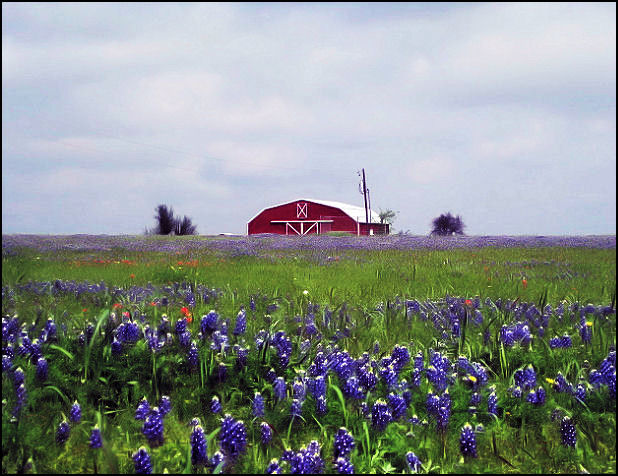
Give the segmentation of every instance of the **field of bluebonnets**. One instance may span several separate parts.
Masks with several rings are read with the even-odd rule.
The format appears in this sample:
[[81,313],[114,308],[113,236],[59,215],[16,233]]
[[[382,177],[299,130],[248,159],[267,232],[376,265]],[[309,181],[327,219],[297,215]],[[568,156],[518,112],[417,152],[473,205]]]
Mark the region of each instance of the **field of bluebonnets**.
[[616,236],[580,237],[272,237],[170,237],[2,235],[2,472],[111,473],[190,472],[291,473],[480,473],[616,472]]

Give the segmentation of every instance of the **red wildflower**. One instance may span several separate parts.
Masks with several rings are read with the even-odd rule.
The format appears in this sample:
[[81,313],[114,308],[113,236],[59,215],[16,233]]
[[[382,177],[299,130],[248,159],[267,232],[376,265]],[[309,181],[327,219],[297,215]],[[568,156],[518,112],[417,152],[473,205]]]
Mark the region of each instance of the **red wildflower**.
[[468,299],[465,300],[465,305],[469,307],[473,306],[472,305],[472,300]]
[[87,311],[87,308],[83,308],[82,311],[84,313],[88,312]]
[[122,304],[120,303],[115,303],[113,306],[114,309],[121,308],[122,306]]
[[527,287],[528,283],[525,277],[522,280],[522,284],[525,290]]
[[150,303],[151,306],[157,306],[157,303],[153,301],[153,302]]
[[130,274],[130,278],[133,279],[135,278],[135,274],[131,273],[133,274]]

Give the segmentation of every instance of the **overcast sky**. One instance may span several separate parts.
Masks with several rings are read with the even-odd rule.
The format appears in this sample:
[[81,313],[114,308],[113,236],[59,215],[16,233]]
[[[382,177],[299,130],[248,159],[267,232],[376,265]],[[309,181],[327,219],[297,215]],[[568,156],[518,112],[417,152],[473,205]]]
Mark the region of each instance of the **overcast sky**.
[[161,202],[172,206],[176,214],[191,216],[200,234],[245,233],[247,221],[263,208],[298,198],[333,200],[363,206],[357,171],[365,167],[373,208],[399,211],[393,228],[427,235],[433,218],[447,211],[462,217],[469,235],[567,235],[616,233],[616,4],[377,4],[72,4],[2,3],[2,232],[49,234],[139,234],[154,224],[154,208]]

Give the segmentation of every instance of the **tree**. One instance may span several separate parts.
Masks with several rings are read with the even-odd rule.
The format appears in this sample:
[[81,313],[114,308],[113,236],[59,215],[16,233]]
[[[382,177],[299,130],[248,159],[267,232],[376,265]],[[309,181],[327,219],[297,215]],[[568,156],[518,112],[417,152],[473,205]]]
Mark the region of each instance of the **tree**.
[[182,219],[174,217],[172,208],[166,205],[160,204],[154,209],[157,213],[154,217],[157,222],[156,226],[151,230],[146,230],[145,234],[171,235],[169,234],[182,235],[195,235],[197,234],[196,230],[197,226],[192,224],[191,219],[185,215]]
[[196,235],[196,226],[192,224],[191,219],[185,215],[181,221],[179,218],[176,219],[175,232],[176,235]]
[[383,211],[380,209],[379,215],[380,221],[382,224],[387,223],[392,226],[398,212],[396,212],[390,209],[385,209],[387,210]]
[[168,209],[167,205],[160,204],[155,210],[157,213],[155,217],[157,224],[154,230],[156,234],[163,235],[168,235],[175,231],[176,221],[173,215],[173,210],[171,207]]
[[443,214],[436,218],[432,222],[433,228],[431,232],[432,235],[446,236],[451,235],[457,234],[462,235],[464,234],[463,230],[465,226],[460,216],[453,217],[449,211],[447,214]]

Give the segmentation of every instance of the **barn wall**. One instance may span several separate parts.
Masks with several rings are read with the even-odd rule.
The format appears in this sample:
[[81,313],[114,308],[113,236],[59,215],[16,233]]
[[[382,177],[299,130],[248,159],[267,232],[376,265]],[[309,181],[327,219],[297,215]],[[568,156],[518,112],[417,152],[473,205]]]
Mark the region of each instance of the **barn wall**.
[[323,219],[333,220],[331,227],[331,231],[347,231],[352,233],[356,233],[356,222],[336,207],[332,207],[308,201],[296,201],[271,208],[265,210],[248,223],[248,234],[265,233],[274,233],[285,234],[285,224],[270,224],[271,220],[296,220],[305,218],[297,218],[297,203],[307,203],[307,221]]

